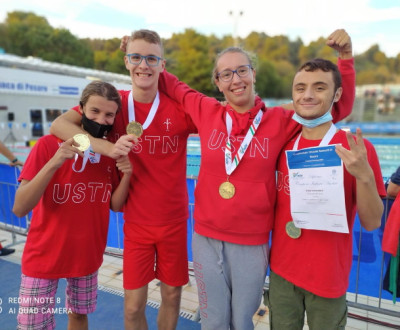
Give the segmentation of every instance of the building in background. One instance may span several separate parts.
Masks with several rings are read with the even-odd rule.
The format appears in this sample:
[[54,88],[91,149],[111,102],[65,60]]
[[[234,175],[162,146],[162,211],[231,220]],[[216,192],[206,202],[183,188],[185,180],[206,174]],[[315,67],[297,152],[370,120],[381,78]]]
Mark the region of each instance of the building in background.
[[49,128],[53,120],[62,113],[79,103],[79,98],[84,87],[91,81],[96,79],[108,82],[114,85],[119,89],[131,89],[131,83],[129,75],[124,75],[45,61],[38,58],[28,57],[24,58],[16,55],[4,54],[0,53],[0,140],[7,143],[22,142],[28,144],[28,141],[36,140],[41,136],[49,133]]

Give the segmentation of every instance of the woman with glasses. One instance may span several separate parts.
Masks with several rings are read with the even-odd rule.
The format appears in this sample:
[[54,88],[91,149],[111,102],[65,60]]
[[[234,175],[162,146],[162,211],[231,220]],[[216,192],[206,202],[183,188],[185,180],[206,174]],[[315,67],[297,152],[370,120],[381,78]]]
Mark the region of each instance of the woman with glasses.
[[[193,255],[195,273],[198,289],[202,329],[254,329],[252,318],[260,305],[268,261],[268,246],[269,234],[273,225],[276,188],[275,178],[277,158],[285,144],[300,131],[301,126],[292,119],[293,113],[280,107],[268,108],[254,90],[256,71],[249,55],[240,48],[232,47],[221,52],[216,59],[212,79],[227,101],[227,105],[222,105],[216,100],[191,89],[172,75],[164,71],[160,76],[160,89],[183,105],[197,127],[200,138],[202,159],[195,195],[195,233],[193,239]],[[351,112],[354,100],[355,82],[354,62],[352,58],[352,47],[350,38],[344,30],[337,30],[328,37],[327,45],[339,51],[339,66],[343,80],[343,96],[333,109],[334,122],[344,118]]]

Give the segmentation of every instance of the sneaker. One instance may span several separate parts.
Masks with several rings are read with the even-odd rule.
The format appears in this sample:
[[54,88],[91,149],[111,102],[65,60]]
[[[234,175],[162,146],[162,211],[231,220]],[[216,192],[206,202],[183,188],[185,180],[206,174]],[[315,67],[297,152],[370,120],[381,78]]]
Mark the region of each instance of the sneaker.
[[0,256],[5,256],[11,254],[15,252],[15,249],[11,249],[3,247],[4,248],[0,249]]

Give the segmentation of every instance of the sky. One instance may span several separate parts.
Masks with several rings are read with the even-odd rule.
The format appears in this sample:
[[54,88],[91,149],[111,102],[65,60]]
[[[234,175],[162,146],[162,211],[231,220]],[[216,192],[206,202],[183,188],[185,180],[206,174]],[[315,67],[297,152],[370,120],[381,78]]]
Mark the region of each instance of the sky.
[[299,38],[307,45],[321,37],[326,37],[337,28],[344,28],[351,36],[355,55],[362,53],[377,43],[381,50],[389,57],[393,57],[400,53],[400,0],[333,0],[329,1],[319,0],[240,0],[152,0],[148,1],[126,0],[0,0],[0,22],[4,22],[8,12],[17,10],[29,11],[46,18],[53,28],[66,28],[74,35],[80,38],[99,38],[108,39],[129,34],[135,30],[144,28],[157,31],[163,38],[169,38],[174,33],[182,33],[186,28],[191,28],[204,35],[214,34],[218,37],[229,35],[245,37],[251,32],[263,32],[270,36],[284,35],[293,41]]

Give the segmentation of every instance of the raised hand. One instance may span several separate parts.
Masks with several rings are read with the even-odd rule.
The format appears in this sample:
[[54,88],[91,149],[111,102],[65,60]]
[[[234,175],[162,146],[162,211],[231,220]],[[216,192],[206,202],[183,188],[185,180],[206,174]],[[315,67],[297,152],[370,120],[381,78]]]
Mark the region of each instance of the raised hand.
[[83,152],[78,150],[76,147],[80,145],[72,138],[70,138],[62,143],[57,151],[54,155],[51,160],[53,164],[53,166],[57,168],[61,167],[65,160],[74,158],[76,154],[83,156]]
[[112,147],[112,149],[108,155],[112,158],[117,159],[121,156],[127,156],[134,146],[134,145],[138,143],[138,139],[133,135],[129,134],[128,135],[124,135],[120,137],[117,141]]
[[356,179],[363,180],[371,180],[371,174],[373,179],[373,172],[371,167],[368,162],[367,153],[362,134],[361,129],[357,127],[356,135],[356,139],[355,141],[351,132],[346,132],[346,136],[349,144],[350,150],[347,149],[340,145],[336,145],[336,152],[342,160],[348,172],[353,175]]
[[121,38],[120,49],[121,51],[125,53],[126,53],[127,44],[128,42],[129,36],[124,36]]
[[328,37],[326,43],[327,45],[336,50],[339,52],[339,57],[343,59],[349,59],[353,57],[352,52],[352,44],[351,39],[348,33],[343,29],[338,29],[331,33]]

